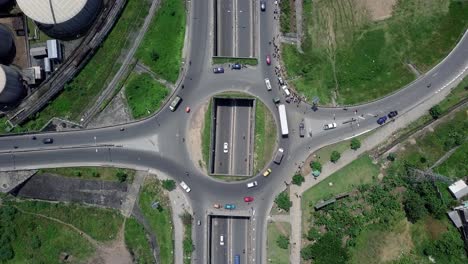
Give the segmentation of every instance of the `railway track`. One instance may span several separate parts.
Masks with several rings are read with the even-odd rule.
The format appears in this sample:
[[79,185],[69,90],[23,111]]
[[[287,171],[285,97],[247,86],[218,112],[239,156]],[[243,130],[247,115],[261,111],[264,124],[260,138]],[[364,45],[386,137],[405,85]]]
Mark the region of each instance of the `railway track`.
[[51,100],[63,90],[65,84],[71,80],[87,63],[112,28],[119,16],[125,6],[126,0],[115,0],[111,5],[106,7],[101,13],[95,24],[87,34],[81,44],[56,72],[37,89],[23,100],[19,107],[7,114],[9,125],[13,127],[20,125],[29,119],[33,115],[42,109]]

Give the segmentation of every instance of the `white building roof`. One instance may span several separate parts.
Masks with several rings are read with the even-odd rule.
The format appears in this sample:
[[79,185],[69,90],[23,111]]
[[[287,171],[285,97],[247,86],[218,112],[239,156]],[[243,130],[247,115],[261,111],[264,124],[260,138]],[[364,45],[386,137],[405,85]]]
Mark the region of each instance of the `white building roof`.
[[61,23],[67,21],[72,18],[80,12],[84,7],[88,0],[15,0],[20,8],[27,16],[36,21],[45,24],[56,24]]
[[468,194],[468,186],[463,180],[459,180],[451,185],[449,187],[450,192],[458,199]]

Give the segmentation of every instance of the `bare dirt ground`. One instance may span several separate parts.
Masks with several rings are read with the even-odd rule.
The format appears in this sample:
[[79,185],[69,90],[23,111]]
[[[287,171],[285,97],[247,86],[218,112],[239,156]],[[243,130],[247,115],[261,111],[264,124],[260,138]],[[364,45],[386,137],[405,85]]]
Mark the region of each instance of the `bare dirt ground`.
[[[202,171],[206,173],[207,164],[205,164],[203,160],[202,149],[202,135],[204,123],[204,117],[209,105],[208,102],[195,109],[192,113],[188,134],[189,135],[187,139],[189,153],[192,160]],[[204,166],[200,166],[201,163]]]
[[411,236],[410,223],[406,222],[401,233],[392,232],[385,237],[385,244],[380,250],[380,261],[385,262],[395,260],[399,258],[403,254],[409,252],[413,248],[413,244]]
[[123,224],[120,230],[116,239],[115,240],[105,244],[99,243],[96,246],[96,254],[87,262],[90,264],[129,264],[133,263],[131,255],[125,245],[124,238],[124,228],[125,224]]
[[363,5],[364,8],[368,10],[371,20],[376,21],[383,20],[387,18],[391,17],[394,5],[396,4],[397,0],[356,0],[359,4]]

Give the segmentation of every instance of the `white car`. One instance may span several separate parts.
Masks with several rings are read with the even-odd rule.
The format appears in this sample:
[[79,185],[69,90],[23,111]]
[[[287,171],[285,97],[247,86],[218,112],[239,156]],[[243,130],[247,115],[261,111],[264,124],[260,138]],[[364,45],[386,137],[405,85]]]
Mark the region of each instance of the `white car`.
[[224,142],[223,148],[223,152],[226,153],[228,153],[228,143],[226,142]]
[[337,127],[337,124],[335,123],[329,123],[331,124],[326,124],[324,127],[325,130],[333,129]]
[[251,188],[257,186],[258,185],[257,181],[252,181],[254,182],[247,183],[247,188]]
[[180,185],[188,194],[191,190],[190,188],[183,180],[180,184]]
[[290,96],[291,93],[290,92],[287,86],[288,85],[283,85],[282,88],[284,92],[286,95],[286,96]]
[[220,245],[223,246],[224,244],[224,235],[220,235]]
[[267,77],[265,80],[265,83],[268,91],[271,91],[272,89],[270,81]]

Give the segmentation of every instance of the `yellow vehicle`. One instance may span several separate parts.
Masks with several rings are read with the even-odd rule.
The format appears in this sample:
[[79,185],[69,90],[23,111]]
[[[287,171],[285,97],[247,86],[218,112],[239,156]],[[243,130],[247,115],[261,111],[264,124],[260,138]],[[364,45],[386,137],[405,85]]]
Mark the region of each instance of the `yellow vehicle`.
[[268,175],[273,171],[269,168],[266,170],[265,171],[263,174],[264,177],[270,176]]

